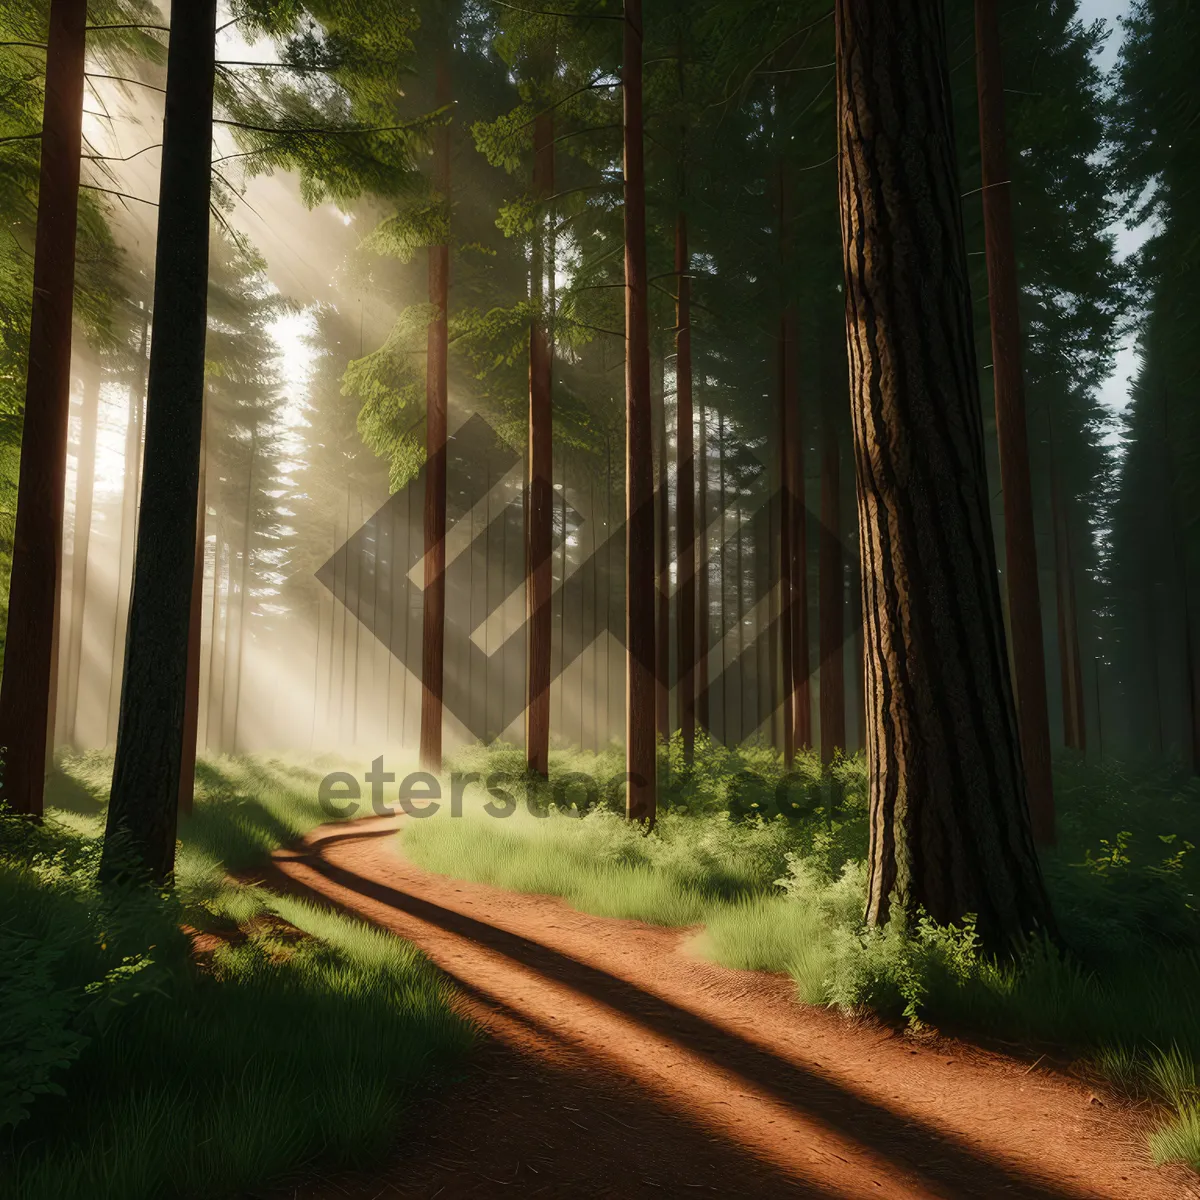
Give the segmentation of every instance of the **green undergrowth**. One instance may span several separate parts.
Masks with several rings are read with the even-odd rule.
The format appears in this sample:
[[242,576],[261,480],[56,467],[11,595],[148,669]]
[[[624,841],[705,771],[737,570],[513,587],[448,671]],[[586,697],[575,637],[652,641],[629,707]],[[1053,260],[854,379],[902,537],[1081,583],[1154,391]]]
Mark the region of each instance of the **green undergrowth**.
[[703,742],[692,769],[685,769],[678,745],[660,756],[662,812],[650,835],[622,819],[620,789],[607,786],[622,770],[610,755],[554,754],[549,785],[534,789],[520,778],[521,754],[510,748],[469,752],[452,766],[499,779],[490,798],[478,785],[468,791],[462,819],[452,819],[445,808],[430,818],[408,822],[401,835],[405,854],[429,870],[518,890],[560,896],[583,912],[698,928],[689,948],[727,966],[785,973],[794,979],[800,1000],[1031,1046],[1064,1048],[1118,1087],[1162,1104],[1165,1123],[1151,1142],[1156,1158],[1181,1160],[1200,1170],[1200,1092],[1195,1081],[1200,1044],[1200,924],[1196,907],[1200,796],[1196,782],[1167,766],[1061,762],[1057,775],[1060,844],[1043,862],[1069,955],[1043,943],[1031,944],[1018,962],[996,960],[982,953],[969,920],[962,929],[899,919],[879,930],[862,926],[866,887],[866,775],[861,758],[842,762],[826,777],[812,757],[803,757],[782,793],[783,768],[770,750],[732,753]]
[[472,1029],[452,1011],[448,985],[410,944],[329,910],[229,880],[228,870],[250,867],[268,851],[327,819],[316,802],[317,768],[244,758],[202,763],[195,814],[182,824],[175,891],[169,895],[96,886],[109,758],[88,755],[61,760],[44,826],[0,815],[0,993],[5,997],[5,1022],[0,1028],[0,1195],[18,1200],[129,1200],[236,1195],[300,1167],[367,1164],[392,1146],[403,1111],[430,1077],[450,1070],[474,1038]]

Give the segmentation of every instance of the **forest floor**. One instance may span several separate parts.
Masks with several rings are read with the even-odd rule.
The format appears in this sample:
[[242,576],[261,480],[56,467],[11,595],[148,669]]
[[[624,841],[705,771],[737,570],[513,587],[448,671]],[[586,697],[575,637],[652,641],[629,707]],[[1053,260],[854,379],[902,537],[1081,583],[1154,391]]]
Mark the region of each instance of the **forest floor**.
[[464,1078],[428,1098],[400,1137],[393,1165],[367,1174],[299,1178],[274,1197],[385,1200],[390,1197],[621,1197],[702,1194],[846,1198],[1018,1197],[1048,1199],[1200,1200],[1196,1177],[1180,1167],[1153,1167],[1143,1146],[1152,1115],[1060,1069],[1052,1057],[1001,1053],[944,1037],[918,1036],[796,1004],[789,979],[714,966],[687,953],[690,931],[581,914],[558,899],[514,893],[429,873],[402,858],[396,818],[321,827],[254,874],[272,888],[326,901],[413,942],[455,983],[463,1011],[487,1033]]

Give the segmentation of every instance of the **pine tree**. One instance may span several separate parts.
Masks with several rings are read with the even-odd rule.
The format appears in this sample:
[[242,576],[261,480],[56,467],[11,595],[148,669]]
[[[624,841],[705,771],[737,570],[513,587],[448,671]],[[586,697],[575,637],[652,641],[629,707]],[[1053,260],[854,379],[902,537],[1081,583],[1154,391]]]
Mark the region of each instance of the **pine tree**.
[[86,0],[54,0],[50,11],[36,239],[27,380],[9,600],[9,623],[22,631],[20,639],[8,639],[0,697],[0,746],[4,747],[3,797],[15,811],[39,817],[41,812],[56,663],[55,646],[61,594],[60,581],[70,383],[70,358],[82,133]]
[[894,910],[952,923],[974,913],[985,944],[1014,945],[1031,932],[1053,928],[1030,828],[988,513],[982,430],[963,230],[959,207],[944,22],[939,7],[907,0],[882,7],[859,0],[840,0],[835,10],[841,193],[852,405],[862,532],[870,777],[869,921],[881,924]]
[[107,821],[102,873],[109,878],[142,871],[158,884],[170,879],[174,865],[176,812],[180,785],[189,626],[196,532],[207,300],[211,151],[215,57],[216,0],[174,9],[169,56],[155,279],[154,315],[146,412],[145,463],[114,774]]

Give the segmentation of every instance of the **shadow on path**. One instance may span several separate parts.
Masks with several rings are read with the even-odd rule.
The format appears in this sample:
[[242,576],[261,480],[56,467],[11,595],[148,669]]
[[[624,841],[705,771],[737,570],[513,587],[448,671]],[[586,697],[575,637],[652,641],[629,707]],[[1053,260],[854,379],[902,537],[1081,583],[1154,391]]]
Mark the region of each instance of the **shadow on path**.
[[[1062,1200],[1082,1194],[1033,1179],[910,1116],[902,1116],[796,1064],[774,1056],[731,1031],[624,980],[528,938],[423,899],[329,861],[325,856],[328,849],[357,841],[394,836],[394,829],[349,830],[330,833],[315,844],[282,855],[275,868],[290,886],[329,902],[329,897],[291,877],[283,867],[288,861],[312,869],[332,884],[501,955],[530,972],[598,1002],[723,1071],[733,1073],[810,1122],[823,1127],[895,1164],[918,1181],[927,1194],[953,1200],[966,1196],[1019,1197],[1023,1200]],[[442,963],[442,969],[464,993],[474,995],[494,1011],[498,1001]],[[789,1194],[820,1196],[827,1194],[791,1181]]]

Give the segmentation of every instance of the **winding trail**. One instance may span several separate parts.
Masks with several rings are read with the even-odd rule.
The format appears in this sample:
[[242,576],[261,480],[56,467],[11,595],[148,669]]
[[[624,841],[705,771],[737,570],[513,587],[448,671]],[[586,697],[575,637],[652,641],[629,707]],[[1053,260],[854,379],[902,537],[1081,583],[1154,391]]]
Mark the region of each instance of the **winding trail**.
[[431,874],[402,858],[394,818],[323,827],[297,846],[277,853],[263,878],[269,886],[326,901],[413,941],[455,982],[463,1010],[489,1034],[461,1079],[424,1103],[385,1171],[288,1186],[287,1197],[380,1200],[396,1197],[678,1197],[694,1195],[910,1200],[1012,1197],[1027,1200],[1200,1200],[1194,1175],[1148,1162],[1140,1116],[1057,1071],[942,1039],[926,1041],[795,1004],[787,979],[724,969],[687,955],[687,932],[576,913],[558,899],[516,894]]

